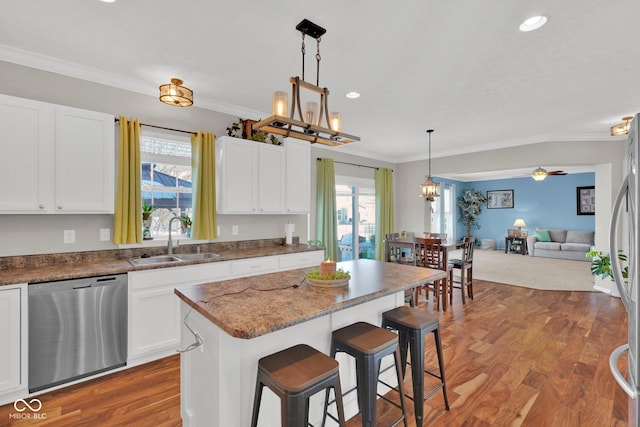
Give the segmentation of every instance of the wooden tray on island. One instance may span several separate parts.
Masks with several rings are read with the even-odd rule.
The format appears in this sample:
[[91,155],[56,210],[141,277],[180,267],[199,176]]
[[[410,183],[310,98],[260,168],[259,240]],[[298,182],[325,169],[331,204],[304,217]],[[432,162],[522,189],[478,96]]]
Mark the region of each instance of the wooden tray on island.
[[318,287],[323,287],[327,288],[338,287],[348,285],[350,278],[350,276],[342,279],[327,280],[306,278],[306,280],[310,285]]

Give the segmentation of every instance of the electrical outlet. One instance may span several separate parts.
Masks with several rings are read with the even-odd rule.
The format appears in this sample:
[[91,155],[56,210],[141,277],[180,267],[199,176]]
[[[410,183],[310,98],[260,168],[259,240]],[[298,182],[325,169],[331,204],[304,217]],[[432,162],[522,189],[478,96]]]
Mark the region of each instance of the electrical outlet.
[[64,240],[63,240],[65,244],[71,243],[75,243],[75,230],[64,230]]
[[218,225],[217,228],[217,235],[220,236],[221,234],[221,226]]
[[110,239],[110,231],[112,231],[108,228],[101,228],[100,231],[100,241],[109,241]]
[[233,225],[232,228],[232,235],[234,235],[235,236],[239,234],[239,226],[235,225]]

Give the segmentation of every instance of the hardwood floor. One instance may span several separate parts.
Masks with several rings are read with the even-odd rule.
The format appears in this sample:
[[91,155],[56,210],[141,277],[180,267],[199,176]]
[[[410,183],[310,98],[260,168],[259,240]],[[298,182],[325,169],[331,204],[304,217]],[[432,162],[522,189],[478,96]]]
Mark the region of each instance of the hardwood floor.
[[[425,402],[425,426],[627,426],[626,397],[609,372],[608,359],[612,350],[626,341],[626,313],[620,300],[600,293],[543,291],[476,280],[474,284],[475,299],[462,306],[459,290],[455,293],[454,306],[440,316],[450,411],[445,411],[441,392]],[[123,425],[150,426],[181,426],[179,403],[179,358],[174,356],[81,384],[38,396],[47,418],[41,422],[8,419],[15,411],[12,404],[0,407],[0,425],[98,426]],[[385,419],[396,416],[398,410],[381,401],[378,408],[382,418],[380,425],[385,425]],[[432,337],[428,335],[426,361],[428,367],[435,368],[435,350]],[[409,425],[415,425],[412,403],[408,401]],[[432,303],[421,300],[419,308],[432,311]],[[356,416],[348,422],[348,427],[360,426]]]

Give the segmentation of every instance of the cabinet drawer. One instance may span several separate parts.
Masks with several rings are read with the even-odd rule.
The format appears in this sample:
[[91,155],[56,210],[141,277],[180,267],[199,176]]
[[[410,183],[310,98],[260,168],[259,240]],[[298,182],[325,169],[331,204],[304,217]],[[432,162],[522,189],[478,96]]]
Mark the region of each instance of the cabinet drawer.
[[233,277],[243,277],[266,273],[278,271],[279,267],[279,256],[272,256],[268,257],[245,259],[231,262],[231,273]]
[[299,268],[318,266],[323,261],[324,251],[314,251],[312,252],[305,252],[293,254],[284,255],[280,256],[280,270],[287,270]]
[[129,289],[133,291],[148,289],[167,286],[173,288],[181,286],[212,282],[223,280],[229,277],[230,273],[230,262],[213,262],[211,263],[199,264],[187,266],[174,266],[166,268],[132,272],[129,273]]

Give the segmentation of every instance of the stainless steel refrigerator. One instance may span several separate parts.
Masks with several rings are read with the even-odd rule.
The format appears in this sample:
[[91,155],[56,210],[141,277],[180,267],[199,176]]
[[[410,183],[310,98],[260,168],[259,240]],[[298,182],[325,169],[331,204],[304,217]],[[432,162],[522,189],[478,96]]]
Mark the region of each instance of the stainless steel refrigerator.
[[[614,204],[610,232],[610,250],[611,262],[614,279],[622,301],[628,313],[628,343],[614,350],[610,357],[610,367],[614,377],[629,397],[629,426],[640,426],[639,420],[640,410],[640,341],[639,337],[640,327],[640,301],[638,297],[638,274],[640,261],[637,254],[640,250],[638,238],[638,208],[640,188],[638,174],[638,163],[640,131],[640,113],[635,115],[629,130],[626,174]],[[628,277],[624,279],[617,255],[619,250],[623,250],[628,257]],[[618,359],[628,351],[628,374],[626,380],[618,368]]]

